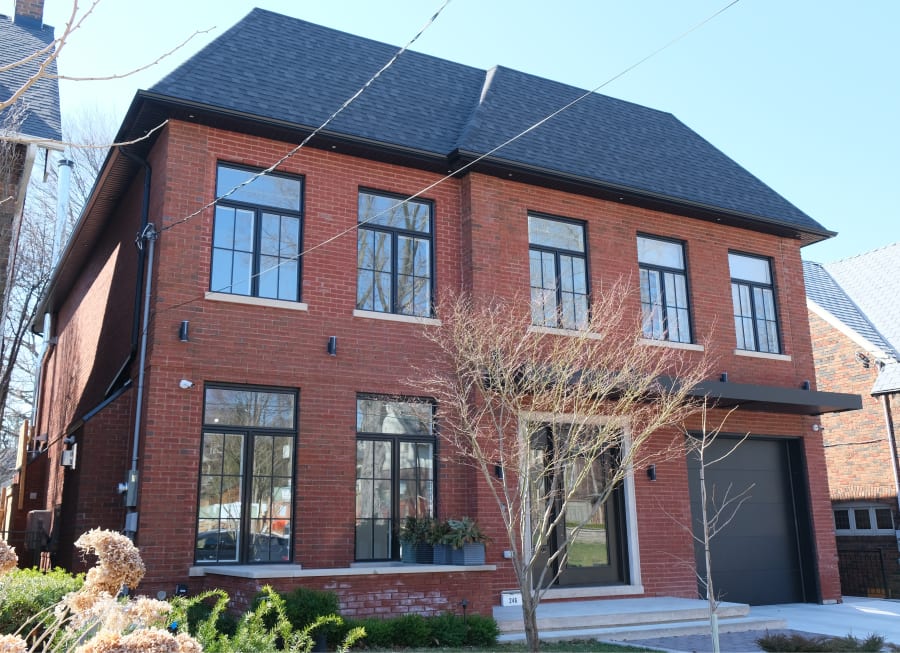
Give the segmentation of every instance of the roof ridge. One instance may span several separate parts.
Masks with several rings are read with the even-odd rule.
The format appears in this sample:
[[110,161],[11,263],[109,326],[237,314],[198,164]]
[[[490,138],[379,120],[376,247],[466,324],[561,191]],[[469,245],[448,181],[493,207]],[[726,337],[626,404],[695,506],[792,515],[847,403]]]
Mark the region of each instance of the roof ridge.
[[886,244],[867,251],[854,254],[822,265],[833,265],[859,258],[868,256],[869,255],[896,247],[900,246],[900,241]]

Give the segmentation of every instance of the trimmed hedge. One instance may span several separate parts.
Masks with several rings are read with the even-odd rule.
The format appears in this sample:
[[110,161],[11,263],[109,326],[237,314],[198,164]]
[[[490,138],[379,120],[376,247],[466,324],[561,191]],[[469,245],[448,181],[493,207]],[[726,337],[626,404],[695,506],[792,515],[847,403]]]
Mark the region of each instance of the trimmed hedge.
[[27,620],[58,603],[62,597],[68,593],[80,589],[84,581],[84,574],[73,575],[59,568],[45,573],[34,568],[14,570],[0,578],[0,634],[14,634]]

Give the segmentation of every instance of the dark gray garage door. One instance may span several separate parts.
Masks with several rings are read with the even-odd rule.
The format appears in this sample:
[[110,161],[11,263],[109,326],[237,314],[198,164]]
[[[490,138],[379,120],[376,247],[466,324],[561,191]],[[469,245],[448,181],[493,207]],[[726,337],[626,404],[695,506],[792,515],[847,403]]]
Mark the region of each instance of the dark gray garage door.
[[[753,485],[749,498],[740,508],[732,521],[712,541],[711,550],[714,586],[719,600],[747,603],[753,605],[814,601],[817,593],[805,478],[800,440],[794,439],[770,439],[748,438],[726,459],[706,468],[707,490],[711,503],[714,494],[718,502],[729,487],[732,496]],[[691,503],[695,534],[700,536],[699,465],[693,454],[688,461]],[[733,447],[737,439],[720,436],[707,453],[708,461],[720,456]],[[695,544],[696,566],[702,575],[705,569],[702,545]],[[699,594],[706,596],[701,585]]]

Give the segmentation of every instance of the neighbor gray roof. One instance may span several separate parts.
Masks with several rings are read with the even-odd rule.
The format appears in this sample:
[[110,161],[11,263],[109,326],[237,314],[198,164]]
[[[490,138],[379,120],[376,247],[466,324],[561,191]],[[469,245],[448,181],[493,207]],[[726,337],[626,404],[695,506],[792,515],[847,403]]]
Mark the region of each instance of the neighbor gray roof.
[[[786,228],[809,243],[834,235],[669,114],[596,93],[490,157],[494,162],[620,192],[739,216],[754,225],[768,224]],[[320,125],[396,53],[399,48],[256,8],[241,21],[154,86],[145,97],[176,99],[202,107],[215,107],[232,113],[311,128]],[[485,71],[412,51],[404,54],[329,126],[325,133],[448,160],[482,155],[584,93],[581,89],[502,67]]]
[[884,352],[886,357],[873,389],[873,394],[900,391],[900,242],[856,256],[827,264],[803,263],[808,297],[870,344],[873,350]]
[[[26,106],[25,121],[15,130],[22,136],[41,140],[58,142],[62,141],[58,79],[45,77],[38,80],[26,91],[21,100]],[[0,67],[18,62],[49,46],[55,40],[53,27],[38,24],[35,20],[14,22],[8,17],[0,15]],[[0,73],[0,101],[8,100],[27,80],[37,72],[46,55],[24,64],[15,66],[9,70]],[[46,74],[57,75],[56,60],[49,64]],[[0,122],[7,116],[10,110],[0,112]]]

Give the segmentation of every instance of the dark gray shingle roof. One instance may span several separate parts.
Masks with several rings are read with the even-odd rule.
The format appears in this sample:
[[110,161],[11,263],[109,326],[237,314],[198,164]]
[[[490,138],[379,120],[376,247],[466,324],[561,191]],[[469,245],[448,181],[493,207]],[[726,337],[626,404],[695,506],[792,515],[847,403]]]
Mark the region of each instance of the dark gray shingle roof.
[[[614,189],[633,190],[651,197],[722,211],[815,234],[817,240],[832,234],[669,114],[595,93],[590,97],[494,155],[494,159]],[[303,126],[317,127],[395,54],[398,48],[256,8],[249,15],[153,87],[153,94]],[[584,92],[576,88],[506,68],[487,71],[409,51],[327,128],[332,133],[445,158],[457,151],[480,156]]]
[[[24,95],[22,99],[26,107],[25,121],[16,131],[24,136],[51,141],[62,141],[58,80],[44,78],[37,81]],[[53,27],[25,22],[14,22],[7,17],[0,15],[0,66],[20,61],[51,44],[54,38]],[[35,60],[0,73],[0,100],[7,100],[37,71],[44,56]],[[58,69],[54,60],[47,69],[48,74],[55,75]],[[8,114],[8,110],[0,113],[0,122]]]

